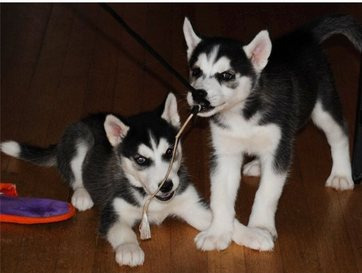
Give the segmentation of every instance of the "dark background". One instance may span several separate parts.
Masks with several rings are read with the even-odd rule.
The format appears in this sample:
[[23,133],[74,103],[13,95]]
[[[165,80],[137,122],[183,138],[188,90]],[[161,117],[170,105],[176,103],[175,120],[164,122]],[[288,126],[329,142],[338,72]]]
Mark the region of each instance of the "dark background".
[[[55,224],[28,226],[1,223],[1,272],[167,272],[362,272],[362,192],[360,186],[352,192],[341,193],[323,187],[332,167],[328,145],[323,134],[312,125],[308,125],[297,139],[292,170],[277,212],[277,226],[279,237],[273,253],[259,253],[233,244],[225,251],[204,253],[195,249],[193,239],[197,232],[185,224],[169,218],[162,226],[152,228],[153,240],[140,243],[146,254],[145,266],[136,269],[118,268],[111,246],[97,234],[98,213],[96,209],[78,214],[69,221]],[[151,109],[162,102],[169,90],[178,94],[180,112],[184,120],[188,112],[184,87],[120,28],[113,19],[95,4],[2,4],[1,9],[1,141],[13,139],[43,146],[57,142],[65,127],[88,113],[100,111],[113,111],[128,115]],[[272,38],[283,34],[302,24],[320,16],[333,13],[350,13],[362,23],[362,4],[112,4],[119,14],[176,68],[182,75],[187,76],[186,48],[183,38],[182,27],[184,16],[188,16],[198,32],[207,35],[227,36],[249,42],[261,29],[268,29]],[[323,44],[331,64],[349,128],[350,141],[353,139],[360,67],[360,55],[344,37],[335,36]],[[71,193],[55,170],[38,167],[1,155],[1,180],[16,183],[20,195],[68,200]],[[199,120],[183,141],[187,164],[197,188],[205,198],[209,198],[208,157],[208,128],[205,120]],[[238,217],[243,223],[247,222],[258,179],[245,177],[242,182],[236,209]]]

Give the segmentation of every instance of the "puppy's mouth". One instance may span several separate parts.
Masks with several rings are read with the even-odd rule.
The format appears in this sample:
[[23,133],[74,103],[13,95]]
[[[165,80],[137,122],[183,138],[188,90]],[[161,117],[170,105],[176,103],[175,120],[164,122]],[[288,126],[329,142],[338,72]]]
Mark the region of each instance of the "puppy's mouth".
[[192,111],[197,113],[198,116],[205,117],[209,117],[215,114],[219,111],[221,110],[225,103],[221,103],[221,104],[216,106],[212,106],[209,102],[206,103],[202,102],[198,102],[200,103],[195,102],[194,106],[192,107]]
[[211,105],[209,104],[211,103],[204,104],[206,103],[200,103],[202,104],[197,104],[197,105],[199,108],[200,109],[199,112],[202,113],[208,112],[214,109],[215,107]]
[[204,112],[208,112],[215,108],[215,107],[211,105],[209,101],[205,99],[201,99],[203,100],[195,100],[193,103],[193,105],[191,111],[195,114],[201,113]]
[[154,196],[159,200],[162,201],[167,201],[169,200],[174,196],[175,192],[176,191],[172,191],[167,193],[162,193],[159,195]]

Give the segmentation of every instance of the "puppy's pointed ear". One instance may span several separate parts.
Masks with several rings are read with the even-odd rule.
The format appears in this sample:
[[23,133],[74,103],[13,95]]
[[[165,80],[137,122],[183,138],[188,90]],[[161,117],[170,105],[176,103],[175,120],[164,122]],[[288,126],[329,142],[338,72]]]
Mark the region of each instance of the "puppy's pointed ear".
[[127,134],[129,129],[130,128],[126,125],[119,119],[113,115],[109,114],[106,118],[104,124],[104,128],[108,139],[112,146],[116,146],[121,143],[124,138]]
[[173,126],[177,128],[181,127],[180,126],[180,117],[178,113],[177,105],[177,101],[175,96],[173,93],[169,93],[164,104],[163,110],[161,116],[161,118],[165,120]]
[[251,42],[247,45],[243,47],[244,50],[247,56],[250,60],[254,67],[257,72],[261,72],[264,69],[268,62],[268,59],[271,53],[272,48],[272,44],[267,30],[264,30],[259,32]]
[[186,17],[185,17],[183,26],[183,30],[185,39],[187,46],[187,58],[190,59],[192,53],[195,48],[199,43],[201,40],[196,34],[193,29],[191,24],[188,18]]

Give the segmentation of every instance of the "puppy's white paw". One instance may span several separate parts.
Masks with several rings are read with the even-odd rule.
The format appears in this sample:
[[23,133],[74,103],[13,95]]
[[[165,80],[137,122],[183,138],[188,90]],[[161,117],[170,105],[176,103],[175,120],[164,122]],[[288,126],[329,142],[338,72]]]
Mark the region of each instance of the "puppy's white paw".
[[205,251],[218,250],[222,250],[226,249],[229,245],[231,241],[232,237],[232,231],[223,231],[225,230],[219,231],[218,230],[211,228],[208,229],[199,233],[195,238],[195,242],[198,249]]
[[79,188],[77,189],[76,189],[72,196],[71,201],[71,202],[75,208],[76,208],[80,211],[84,211],[93,207],[94,204],[89,194],[85,188]]
[[243,170],[243,175],[248,176],[260,176],[261,172],[260,167],[260,161],[257,159],[254,160],[244,165]]
[[334,189],[343,191],[344,190],[352,190],[354,187],[354,183],[351,177],[349,176],[341,176],[332,174],[327,180],[326,183],[326,187],[329,187],[334,188]]
[[237,228],[234,229],[233,237],[233,241],[238,244],[241,245],[245,246],[252,249],[262,251],[269,251],[273,250],[274,246],[274,241],[273,236],[268,230],[260,228],[254,227],[245,227],[241,229]]
[[142,249],[140,248],[138,244],[134,243],[129,243],[125,244],[122,244],[116,248],[116,261],[120,266],[125,265],[127,265],[133,267],[142,265],[144,262],[144,253]]

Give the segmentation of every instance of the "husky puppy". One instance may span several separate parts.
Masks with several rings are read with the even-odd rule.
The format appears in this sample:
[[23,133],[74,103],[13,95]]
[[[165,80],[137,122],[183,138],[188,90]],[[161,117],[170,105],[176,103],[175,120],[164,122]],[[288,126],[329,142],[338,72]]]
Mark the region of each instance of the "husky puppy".
[[[116,261],[121,265],[137,266],[144,263],[144,253],[138,244],[137,237],[131,227],[142,218],[142,207],[148,192],[155,192],[166,173],[172,154],[174,141],[180,122],[175,95],[170,93],[163,105],[155,110],[126,118],[112,114],[98,114],[92,115],[68,127],[58,144],[43,148],[18,143],[14,141],[9,141],[1,143],[1,150],[8,155],[23,159],[39,165],[56,166],[74,191],[71,202],[78,210],[83,211],[91,208],[95,202],[101,210],[100,232],[105,236],[116,252]],[[202,230],[207,228],[211,221],[211,213],[201,201],[194,187],[190,184],[186,170],[182,162],[182,151],[179,145],[174,165],[169,177],[150,204],[148,216],[151,223],[160,224],[167,216],[171,215],[179,217],[197,229]]]
[[[243,175],[261,176],[260,184],[256,194],[248,226],[256,232],[261,230],[269,232],[269,241],[277,237],[274,219],[277,207],[290,167],[295,134],[310,118],[325,133],[330,146],[333,164],[331,173],[325,185],[338,190],[351,190],[354,186],[351,176],[348,136],[342,113],[341,107],[330,70],[320,44],[333,34],[344,34],[360,52],[362,48],[362,26],[349,16],[337,15],[320,18],[276,40],[272,43],[266,30],[260,31],[250,43],[244,44],[233,39],[200,37],[194,31],[188,19],[185,18],[183,29],[187,47],[187,54],[190,70],[190,82],[196,90],[188,93],[187,99],[190,106],[201,105],[203,110],[198,115],[202,117],[209,117],[211,131],[213,154],[211,173],[211,196],[210,205],[213,215],[212,222],[208,229],[199,233],[195,240],[198,248],[204,250],[225,249],[233,236],[234,204],[241,177],[240,169],[243,163],[243,154],[256,155],[256,160],[244,166]],[[264,243],[249,241],[247,246],[258,249]],[[264,248],[259,250],[267,250],[268,243]],[[269,250],[274,247],[271,243]]]

